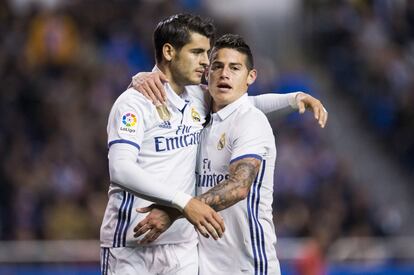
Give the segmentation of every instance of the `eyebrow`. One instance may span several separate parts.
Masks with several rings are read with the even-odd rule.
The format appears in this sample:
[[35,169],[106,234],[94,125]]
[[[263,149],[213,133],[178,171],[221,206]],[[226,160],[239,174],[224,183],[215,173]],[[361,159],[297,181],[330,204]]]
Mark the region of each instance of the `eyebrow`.
[[[241,63],[236,62],[232,62],[228,64],[231,66],[243,66],[243,64]],[[212,65],[213,64],[224,64],[224,62],[220,61],[213,61]]]
[[207,51],[206,49],[202,48],[192,48],[189,50],[194,51],[198,51],[202,52]]

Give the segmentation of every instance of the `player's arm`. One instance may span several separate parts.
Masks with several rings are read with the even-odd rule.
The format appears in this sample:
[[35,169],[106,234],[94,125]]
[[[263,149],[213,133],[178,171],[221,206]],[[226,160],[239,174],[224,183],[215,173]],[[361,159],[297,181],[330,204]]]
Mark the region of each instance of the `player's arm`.
[[[315,119],[319,122],[320,127],[324,128],[328,118],[328,114],[322,103],[319,100],[308,94],[303,92],[294,92],[296,93],[280,94],[269,93],[256,96],[250,96],[249,99],[253,104],[257,108],[266,114],[270,113],[289,107],[293,109],[298,109],[302,115],[307,110],[313,112]],[[163,82],[168,82],[168,80],[164,74],[160,71],[155,71],[153,72],[142,72],[133,76],[130,86],[143,94],[147,98],[153,102],[153,104],[157,105],[166,101],[166,93],[164,89]]]
[[[136,161],[137,155],[137,148],[133,148],[128,144],[120,143],[111,145],[109,152],[109,161],[110,181],[131,192],[137,196],[151,201],[178,209],[187,220],[194,225],[201,234],[206,237],[211,236],[216,239],[221,236],[225,229],[223,220],[211,207],[187,194],[161,183],[149,173],[139,166]],[[172,223],[175,219],[170,217],[170,222],[165,224],[165,231]]]
[[165,103],[167,98],[163,83],[168,82],[167,76],[160,71],[154,71],[152,72],[142,72],[138,73],[132,77],[132,80],[128,88],[132,87],[144,95],[148,99],[153,102],[154,105],[157,105],[161,103]]
[[317,99],[310,95],[303,92],[294,92],[296,93],[281,94],[277,94],[269,93],[256,96],[250,96],[249,99],[255,107],[262,111],[263,113],[268,114],[285,108],[290,107],[294,109],[298,109],[299,113],[302,114],[307,110],[313,112],[315,120],[316,119],[321,127],[324,128],[326,124],[328,118],[328,114],[322,103]]
[[[134,227],[134,237],[137,238],[145,234],[140,243],[149,243],[155,240],[172,225],[174,221],[183,216],[183,214],[176,209],[159,205],[150,205],[152,206],[137,209],[138,212],[143,213],[150,213]],[[203,236],[207,238],[211,236],[216,240],[222,237],[225,230],[224,222],[220,215],[219,215],[213,211],[213,217],[209,220],[203,221],[199,219],[194,221],[195,216],[189,217],[188,213],[195,210],[198,206],[199,210],[194,211],[197,212],[201,210],[200,206],[207,205],[198,200],[199,203],[191,206],[189,204],[184,211],[184,215],[195,227]]]
[[261,161],[260,159],[248,157],[232,162],[229,167],[229,179],[221,182],[205,193],[198,196],[199,199],[210,206],[217,211],[219,211],[227,208],[246,198],[253,182],[256,177],[260,167]]
[[154,202],[160,204],[174,207],[182,211],[186,205],[193,197],[181,191],[170,187],[169,185],[163,184],[155,177],[140,166],[137,162],[138,152],[138,148],[135,147],[128,143],[115,143],[110,146],[108,155],[109,165],[109,171],[110,179],[112,183],[126,189],[137,196]]

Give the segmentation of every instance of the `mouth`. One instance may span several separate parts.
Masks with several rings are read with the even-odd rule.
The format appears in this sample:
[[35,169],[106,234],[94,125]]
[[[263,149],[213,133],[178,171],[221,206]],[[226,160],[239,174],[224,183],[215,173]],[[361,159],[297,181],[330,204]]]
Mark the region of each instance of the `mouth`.
[[204,74],[205,71],[204,68],[199,68],[201,69],[197,69],[196,72],[200,74]]
[[219,87],[219,90],[224,92],[228,91],[232,89],[232,86],[227,83],[219,83],[217,86],[218,89]]

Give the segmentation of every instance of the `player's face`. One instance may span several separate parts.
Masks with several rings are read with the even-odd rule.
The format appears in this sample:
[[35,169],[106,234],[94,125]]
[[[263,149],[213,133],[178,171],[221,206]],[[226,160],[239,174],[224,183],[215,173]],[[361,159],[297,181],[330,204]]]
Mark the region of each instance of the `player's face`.
[[204,73],[207,66],[209,65],[208,52],[210,49],[210,41],[207,37],[197,33],[191,33],[191,39],[189,43],[185,45],[178,51],[176,53],[174,57],[171,61],[171,73],[175,81],[178,84],[185,86],[186,85],[195,85],[201,83],[201,79]]
[[234,49],[224,48],[214,52],[211,58],[211,65],[209,69],[208,82],[209,91],[214,100],[216,106],[221,108],[233,102],[239,98],[245,93],[247,92],[248,86],[252,84],[256,77],[256,70],[248,70],[246,63],[247,58],[245,54],[241,53]]

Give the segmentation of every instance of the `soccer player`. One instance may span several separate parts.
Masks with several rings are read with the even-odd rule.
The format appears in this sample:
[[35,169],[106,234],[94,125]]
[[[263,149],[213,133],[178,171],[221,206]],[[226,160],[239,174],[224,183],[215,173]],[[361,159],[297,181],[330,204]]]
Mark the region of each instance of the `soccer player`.
[[[167,94],[167,108],[158,109],[142,95],[131,88],[121,94],[112,107],[108,121],[108,152],[110,179],[109,199],[101,228],[101,268],[103,274],[198,274],[197,234],[189,220],[203,236],[208,237],[209,233],[215,240],[222,235],[224,230],[223,220],[211,207],[193,197],[195,190],[195,170],[197,146],[200,139],[200,132],[205,121],[204,93],[197,86],[194,92],[189,84],[199,84],[208,60],[207,52],[210,48],[210,40],[214,32],[214,27],[210,22],[194,16],[175,17],[160,23],[154,33],[156,48],[157,67],[167,73],[174,71],[176,77],[165,87]],[[179,219],[159,238],[150,244],[141,244],[135,239],[132,224],[136,224],[145,217],[132,209],[147,206],[153,202],[179,210],[187,219]],[[165,40],[166,35],[172,32],[181,36],[168,35],[173,39]]]
[[197,193],[200,199],[219,211],[226,223],[226,233],[216,244],[204,239],[199,239],[199,275],[212,274],[281,274],[275,250],[276,238],[272,217],[273,181],[276,153],[275,141],[271,127],[265,115],[253,106],[247,98],[247,88],[255,81],[257,73],[253,66],[253,58],[249,47],[239,35],[225,35],[216,41],[211,54],[211,63],[208,75],[208,87],[213,100],[211,120],[201,135],[197,168]]

